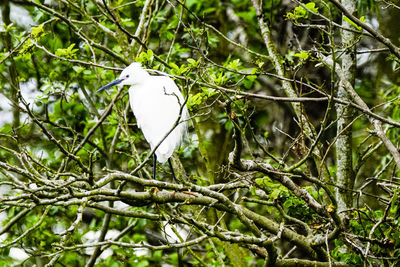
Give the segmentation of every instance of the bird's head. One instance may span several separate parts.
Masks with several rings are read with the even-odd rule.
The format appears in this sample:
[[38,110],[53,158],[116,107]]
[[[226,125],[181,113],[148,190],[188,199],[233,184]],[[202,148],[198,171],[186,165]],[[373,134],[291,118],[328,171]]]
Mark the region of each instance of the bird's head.
[[100,92],[106,89],[116,85],[122,86],[125,85],[133,85],[138,83],[149,75],[146,70],[143,69],[140,63],[136,62],[133,62],[121,72],[119,78],[111,82],[97,90],[97,92]]

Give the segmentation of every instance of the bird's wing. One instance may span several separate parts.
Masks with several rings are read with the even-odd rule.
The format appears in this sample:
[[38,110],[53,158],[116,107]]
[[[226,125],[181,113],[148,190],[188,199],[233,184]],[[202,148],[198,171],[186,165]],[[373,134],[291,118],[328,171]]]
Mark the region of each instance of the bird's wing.
[[162,76],[153,76],[147,82],[132,86],[130,94],[130,99],[131,107],[136,118],[138,125],[152,149],[153,149],[172,128],[179,117],[180,112],[182,112],[180,122],[177,126],[160,145],[156,151],[157,158],[161,162],[165,162],[180,145],[182,140],[187,133],[188,121],[189,115],[186,106],[181,109],[181,107],[184,103],[184,98],[172,79]]

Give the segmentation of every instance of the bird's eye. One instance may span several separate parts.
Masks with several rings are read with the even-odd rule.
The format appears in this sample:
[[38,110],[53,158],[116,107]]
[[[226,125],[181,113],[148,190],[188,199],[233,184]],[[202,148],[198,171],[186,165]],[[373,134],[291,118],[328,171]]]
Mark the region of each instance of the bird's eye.
[[126,75],[126,78],[129,78],[129,75]]

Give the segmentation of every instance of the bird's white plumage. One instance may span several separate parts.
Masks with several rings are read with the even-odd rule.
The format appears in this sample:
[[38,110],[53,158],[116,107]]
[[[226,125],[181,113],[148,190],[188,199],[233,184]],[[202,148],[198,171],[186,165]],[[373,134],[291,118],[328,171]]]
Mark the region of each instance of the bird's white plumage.
[[[130,104],[137,122],[138,126],[142,131],[152,150],[161,142],[155,153],[159,162],[164,163],[169,159],[175,150],[179,148],[183,139],[187,133],[189,115],[186,106],[181,107],[184,103],[184,98],[175,83],[171,78],[164,76],[152,76],[143,69],[139,63],[133,63],[125,69],[124,69],[119,78],[123,80],[120,85],[131,85],[129,90]],[[180,117],[179,122],[171,133],[170,131]],[[163,141],[162,140],[169,131],[170,133]]]

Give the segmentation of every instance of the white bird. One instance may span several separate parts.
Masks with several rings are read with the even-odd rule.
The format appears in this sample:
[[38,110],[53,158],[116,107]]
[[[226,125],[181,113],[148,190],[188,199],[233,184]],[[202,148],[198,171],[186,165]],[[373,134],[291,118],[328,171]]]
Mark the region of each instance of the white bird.
[[[187,134],[189,115],[186,105],[184,105],[185,99],[175,83],[170,77],[164,76],[155,76],[151,75],[142,67],[140,63],[134,62],[121,72],[119,78],[100,88],[97,92],[99,92],[110,87],[117,85],[121,86],[126,85],[131,85],[129,91],[130,105],[136,119],[138,127],[142,130],[144,136],[152,150],[156,147],[153,166],[153,179],[155,179],[156,173],[156,162],[164,163],[168,160],[174,180],[176,181],[175,175],[170,158],[175,150],[179,148],[184,138]],[[163,139],[167,134],[167,138]]]

